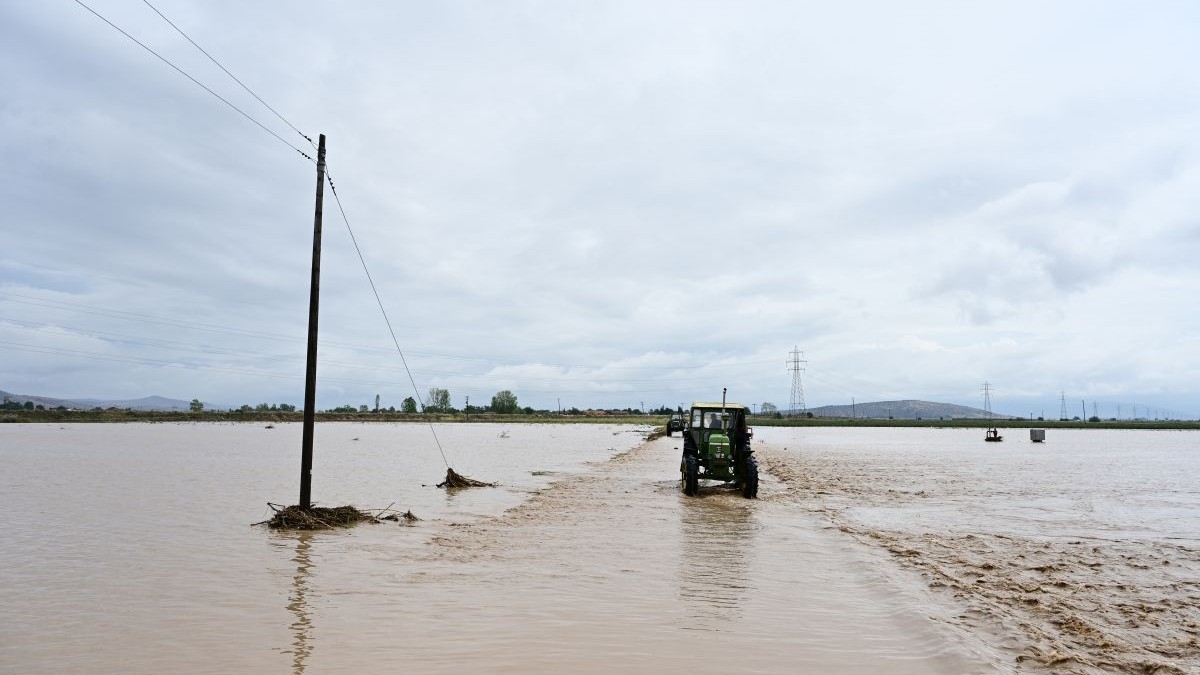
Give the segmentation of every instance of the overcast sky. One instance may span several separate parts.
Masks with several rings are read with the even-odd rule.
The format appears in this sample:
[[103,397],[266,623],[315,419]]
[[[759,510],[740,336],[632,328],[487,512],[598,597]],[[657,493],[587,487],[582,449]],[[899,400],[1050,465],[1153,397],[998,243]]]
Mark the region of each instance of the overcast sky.
[[[327,133],[331,174],[419,389],[447,387],[456,403],[485,403],[502,388],[533,407],[652,406],[718,398],[788,407],[790,349],[804,351],[806,405],[913,398],[982,406],[982,383],[991,382],[997,411],[1057,417],[1064,392],[1071,413],[1117,414],[1200,415],[1200,264],[1199,4],[1187,2],[372,2],[345,3],[152,0],[157,8],[295,126],[311,136]],[[25,394],[129,398],[153,394],[224,404],[302,401],[315,165],[72,1],[0,4],[0,155],[5,161],[0,269],[0,389]],[[318,405],[398,404],[412,391],[332,196],[326,191]],[[90,6],[298,148],[312,148],[139,0],[85,0]]]

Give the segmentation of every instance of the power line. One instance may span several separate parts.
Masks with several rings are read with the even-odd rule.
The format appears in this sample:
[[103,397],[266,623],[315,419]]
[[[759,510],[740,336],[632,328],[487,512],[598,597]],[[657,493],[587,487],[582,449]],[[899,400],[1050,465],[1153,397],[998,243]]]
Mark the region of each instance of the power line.
[[[390,321],[350,224],[346,213],[330,174],[327,170],[325,176],[330,188],[365,274],[371,289],[389,332],[396,350],[400,357],[406,373],[412,386],[416,398],[424,413],[425,406],[402,349],[401,349]],[[446,465],[449,470],[449,463],[432,422],[428,426]],[[324,137],[322,137],[322,149],[324,146]]]
[[261,129],[310,161],[315,161],[313,158],[297,147],[286,140],[241,109],[151,48],[124,30],[80,0],[73,0],[79,5],[157,58],[241,115]]
[[148,6],[168,24],[187,40],[246,91],[283,122],[299,135],[304,138],[312,145],[313,139],[301,131],[265,101],[220,63],[207,51],[197,43],[186,33],[167,17],[156,7],[147,0],[142,1]]
[[[316,160],[283,138],[246,112],[141,41],[80,0],[75,0],[76,3],[155,57],[275,138],[310,161]],[[284,123],[311,144],[313,139],[302,132],[230,71],[148,0],[142,0],[146,5],[213,63]],[[399,343],[350,224],[343,205],[338,196],[331,175],[328,179],[342,216],[371,288],[397,350],[416,394],[420,397],[405,355],[400,348]],[[648,367],[617,367],[612,368],[631,369],[647,369],[652,368],[679,369],[679,366]],[[206,330],[192,322],[181,322],[195,329]],[[439,451],[442,445],[438,441]]]

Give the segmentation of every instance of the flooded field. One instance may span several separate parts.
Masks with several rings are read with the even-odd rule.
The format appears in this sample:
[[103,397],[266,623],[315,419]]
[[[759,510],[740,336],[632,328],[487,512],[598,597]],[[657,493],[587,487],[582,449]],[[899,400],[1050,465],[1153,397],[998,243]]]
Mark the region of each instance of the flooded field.
[[784,499],[823,517],[857,540],[890,552],[903,566],[920,574],[944,598],[966,604],[954,625],[965,632],[994,634],[1023,670],[1069,673],[1200,673],[1200,433],[1173,431],[1055,431],[1046,444],[1034,444],[1014,433],[1002,444],[983,443],[981,430],[862,430],[847,434],[831,428],[792,432],[766,429],[760,435],[760,454],[767,468],[792,488]]
[[1196,435],[1172,432],[1058,432],[1044,447],[1015,442],[987,448],[976,432],[911,429],[760,429],[757,446],[767,473],[756,502],[711,484],[695,499],[679,494],[677,437],[642,443],[645,429],[599,425],[439,425],[449,464],[466,475],[501,482],[502,487],[449,493],[433,488],[446,469],[426,426],[333,424],[318,426],[313,498],[322,503],[411,509],[424,520],[409,526],[388,523],[326,533],[278,533],[247,526],[270,515],[264,503],[296,501],[300,427],[288,425],[9,425],[0,425],[0,499],[8,516],[0,534],[0,669],[4,672],[470,672],[531,673],[640,671],[780,673],[1196,672],[1197,521],[1200,499]]

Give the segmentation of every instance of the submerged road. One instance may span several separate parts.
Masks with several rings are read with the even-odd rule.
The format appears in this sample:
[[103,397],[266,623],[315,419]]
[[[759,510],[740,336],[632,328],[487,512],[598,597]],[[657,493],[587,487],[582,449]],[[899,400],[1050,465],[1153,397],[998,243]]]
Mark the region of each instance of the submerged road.
[[765,475],[759,500],[748,500],[715,485],[694,498],[682,496],[676,476],[679,437],[652,441],[603,463],[587,474],[565,477],[499,517],[472,524],[426,524],[439,531],[426,546],[407,550],[404,560],[383,560],[390,554],[378,547],[376,564],[389,566],[382,589],[378,567],[358,589],[350,570],[325,570],[318,581],[325,599],[313,607],[314,639],[297,642],[304,667],[320,672],[404,668],[412,672],[573,673],[649,672],[662,673],[991,673],[1008,671],[985,644],[957,631],[923,587],[884,554],[861,544],[787,500],[786,486]]

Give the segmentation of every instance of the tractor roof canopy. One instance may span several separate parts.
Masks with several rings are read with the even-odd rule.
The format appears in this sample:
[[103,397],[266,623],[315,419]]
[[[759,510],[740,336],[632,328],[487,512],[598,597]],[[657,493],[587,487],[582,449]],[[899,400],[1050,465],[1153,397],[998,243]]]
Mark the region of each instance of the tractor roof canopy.
[[693,402],[691,406],[694,409],[715,410],[719,411],[723,408],[729,411],[744,410],[748,410],[748,407],[737,403],[728,403],[722,404],[719,402],[712,403],[706,402]]

